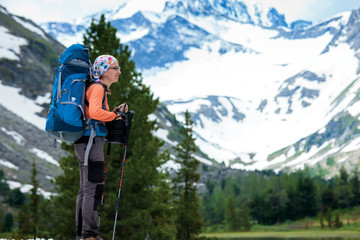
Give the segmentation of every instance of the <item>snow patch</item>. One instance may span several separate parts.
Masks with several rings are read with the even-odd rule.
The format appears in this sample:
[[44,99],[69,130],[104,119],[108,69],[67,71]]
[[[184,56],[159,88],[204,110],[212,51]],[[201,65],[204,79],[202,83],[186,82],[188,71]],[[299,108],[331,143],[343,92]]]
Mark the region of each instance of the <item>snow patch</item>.
[[[33,187],[32,185],[28,184],[22,184],[18,182],[7,180],[8,186],[9,184],[10,189],[14,189],[19,188],[22,193],[30,193],[30,192]],[[49,199],[53,194],[53,193],[42,190],[44,189],[38,188],[38,194],[42,194],[46,199]]]
[[344,148],[340,151],[344,153],[349,152],[355,151],[360,149],[360,137],[354,139],[344,147]]
[[50,103],[51,101],[51,93],[49,92],[47,93],[43,96],[37,96],[37,97],[35,101],[36,104],[41,105],[46,103]]
[[339,158],[338,163],[342,163],[346,161],[348,158],[349,157],[344,157],[340,159]]
[[160,167],[160,170],[166,170],[164,171],[171,170],[176,170],[180,169],[181,166],[173,160],[170,160],[168,161]]
[[291,147],[291,148],[288,152],[286,156],[289,158],[290,157],[296,154],[296,152],[295,147]]
[[56,166],[60,166],[58,162],[52,157],[47,153],[41,150],[36,148],[33,148],[29,151],[33,153],[38,157],[45,160],[50,163]]
[[213,165],[214,164],[210,161],[204,158],[197,156],[195,156],[196,159],[205,164],[209,165]]
[[[40,112],[44,109],[34,101],[20,94],[21,89],[9,86],[2,85],[1,79],[0,81],[0,104],[2,105],[11,112],[21,117],[26,121],[32,124],[42,130],[46,129],[45,128],[46,119],[35,114]],[[11,101],[8,100],[11,99]],[[1,25],[0,28],[1,30]]]
[[176,146],[177,144],[176,142],[169,140],[167,136],[168,136],[169,133],[168,130],[159,128],[160,129],[157,129],[154,133],[155,136],[164,141],[168,143],[173,146]]
[[355,117],[360,115],[360,101],[356,101],[354,104],[347,108],[347,110],[351,116]]
[[11,136],[15,141],[18,145],[24,146],[25,144],[25,138],[20,134],[18,132],[12,131],[7,130],[5,127],[1,127],[0,130],[2,131],[9,136]]
[[13,164],[8,161],[0,159],[0,165],[1,165],[10,169],[19,170],[19,167]]
[[283,154],[277,157],[271,161],[272,164],[276,164],[286,161],[287,157],[285,154]]
[[0,46],[0,58],[3,58],[11,60],[20,61],[20,58],[19,58],[21,50],[20,51],[20,46],[26,45],[29,43],[26,39],[12,35],[6,27],[0,26],[1,45]]
[[24,21],[18,17],[16,16],[12,16],[15,21],[22,25],[27,29],[39,35],[45,39],[48,39],[43,31],[39,27],[35,26],[32,24],[28,22]]
[[45,178],[51,181],[55,180],[54,177],[46,175]]
[[318,134],[322,134],[325,133],[326,129],[326,127],[321,128],[318,132]]
[[[121,41],[125,43],[141,38],[149,33],[149,29],[145,28],[140,28],[142,29],[136,29],[136,31],[132,31],[131,33],[127,34],[117,34]],[[133,52],[132,54],[134,54]]]

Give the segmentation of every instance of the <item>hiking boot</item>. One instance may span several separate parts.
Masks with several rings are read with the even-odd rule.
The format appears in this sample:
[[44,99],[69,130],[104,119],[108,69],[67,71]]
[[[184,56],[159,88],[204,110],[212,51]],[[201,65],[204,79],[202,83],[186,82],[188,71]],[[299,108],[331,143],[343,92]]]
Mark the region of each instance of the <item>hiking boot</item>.
[[103,240],[98,234],[95,238],[94,236],[92,237],[84,239],[86,240]]

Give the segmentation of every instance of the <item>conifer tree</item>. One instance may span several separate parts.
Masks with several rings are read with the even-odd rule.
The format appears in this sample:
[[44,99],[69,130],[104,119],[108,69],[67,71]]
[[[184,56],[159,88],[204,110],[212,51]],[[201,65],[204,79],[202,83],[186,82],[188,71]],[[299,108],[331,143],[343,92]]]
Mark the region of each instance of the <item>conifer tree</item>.
[[328,208],[326,214],[326,219],[328,223],[328,227],[331,228],[332,226],[332,209],[330,208]]
[[4,224],[2,230],[4,232],[11,232],[11,230],[13,226],[13,224],[14,222],[12,213],[8,213],[5,215]]
[[356,206],[360,204],[360,187],[359,172],[357,168],[356,167],[353,171],[353,172],[352,176],[349,182],[350,183],[350,187],[351,200],[351,204],[352,206]]
[[8,202],[10,206],[17,207],[21,207],[25,202],[26,198],[25,194],[20,191],[20,188],[14,188],[16,189],[11,190],[7,196],[7,202]]
[[176,175],[173,181],[174,185],[174,191],[176,198],[176,209],[177,239],[184,240],[195,239],[198,234],[200,233],[202,225],[202,219],[199,210],[199,200],[197,194],[197,188],[196,184],[201,176],[196,172],[200,162],[193,156],[196,150],[195,139],[193,136],[192,128],[193,122],[190,114],[187,110],[185,113],[185,123],[183,128],[180,133],[183,139],[175,148],[176,154],[176,162],[181,166]]
[[[119,81],[111,86],[111,94],[108,99],[110,109],[113,109],[121,103],[125,102],[136,112],[133,119],[126,157],[126,163],[122,187],[115,238],[128,240],[149,238],[154,239],[175,239],[175,227],[170,206],[171,196],[167,176],[157,169],[169,159],[168,153],[159,154],[159,150],[162,145],[161,141],[152,135],[156,122],[149,120],[148,116],[154,112],[159,101],[154,98],[149,88],[142,84],[142,77],[135,69],[135,63],[130,59],[131,53],[128,47],[122,45],[116,35],[116,29],[106,20],[103,14],[98,22],[94,20],[84,36],[84,45],[89,48],[92,62],[98,55],[109,54],[118,59],[121,70]],[[73,237],[75,228],[72,220],[75,216],[75,204],[79,182],[79,171],[72,145],[62,145],[71,154],[61,160],[60,165],[63,170],[64,174],[56,178],[58,194],[52,201],[52,206],[56,213],[56,220],[55,227],[57,235],[61,238]],[[124,146],[113,143],[111,150],[106,181],[100,231],[103,239],[110,239],[112,235],[119,184]]]
[[303,178],[299,178],[297,184],[297,200],[299,211],[299,218],[313,216],[315,215],[317,211],[317,206],[313,203],[316,203],[315,198],[315,189],[314,184],[311,178],[309,177],[305,177]]
[[0,171],[0,195],[5,196],[9,195],[10,189],[8,183],[7,183],[5,178],[4,173],[1,169]]
[[333,187],[331,184],[328,184],[327,188],[322,192],[321,197],[321,211],[325,214],[328,209],[329,208],[333,208],[334,206],[335,199]]
[[22,236],[26,236],[32,233],[33,227],[31,220],[32,215],[30,210],[28,202],[26,202],[21,206],[17,217],[19,224],[19,229],[18,234]]
[[37,235],[38,215],[38,209],[40,197],[38,194],[38,190],[39,186],[37,178],[37,173],[36,164],[34,160],[33,162],[32,168],[31,183],[32,187],[30,197],[30,203],[29,205],[31,213],[31,217],[32,233],[34,237],[35,240]]
[[19,234],[22,235],[27,235],[32,234],[32,235],[35,240],[37,235],[38,219],[39,213],[38,209],[40,198],[38,191],[39,186],[37,178],[37,173],[36,164],[34,160],[32,166],[31,182],[32,188],[30,192],[29,199],[22,204],[20,210],[18,214],[19,226]]
[[[127,103],[130,109],[135,110],[126,158],[126,163],[120,202],[118,223],[116,235],[121,239],[143,239],[147,236],[158,239],[172,239],[175,235],[174,225],[170,207],[171,196],[166,181],[166,175],[158,171],[159,167],[169,159],[168,154],[159,154],[159,150],[163,143],[151,133],[156,129],[154,121],[149,121],[148,116],[154,112],[159,101],[153,97],[149,87],[143,85],[141,74],[136,71],[134,62],[130,60],[131,52],[128,47],[123,45],[116,36],[116,29],[106,20],[103,14],[98,23],[93,22],[84,37],[84,44],[90,48],[90,55],[93,60],[100,54],[111,54],[118,60],[121,71],[119,81],[111,86],[111,95],[109,95],[109,108],[113,109],[121,103]],[[104,214],[105,218],[102,227],[104,232],[111,232],[115,214],[114,210],[117,200],[117,193],[121,172],[121,163],[124,147],[116,144],[112,148],[108,170],[108,175],[106,180],[105,199],[108,203],[104,207]]]
[[234,231],[239,230],[240,226],[240,220],[238,215],[238,211],[235,204],[233,196],[229,196],[226,201],[225,214],[225,223],[228,229],[232,231]]
[[252,227],[250,218],[249,211],[248,207],[246,203],[245,203],[242,205],[240,217],[241,226],[244,231],[250,231],[251,227]]
[[340,208],[349,208],[350,206],[350,202],[351,192],[349,182],[349,175],[343,165],[340,169],[339,174],[339,176],[335,177],[335,184],[336,182],[335,188],[335,192],[337,200],[338,203]]
[[320,226],[322,230],[324,227],[324,215],[322,211],[320,211],[319,216]]
[[338,213],[336,213],[335,220],[335,228],[340,228],[344,225],[343,224],[340,218],[340,214]]
[[78,162],[76,158],[74,153],[74,149],[73,145],[62,143],[62,148],[70,154],[67,156],[62,158],[59,163],[62,170],[63,170],[63,174],[56,177],[55,181],[56,189],[56,195],[51,197],[51,198],[46,205],[49,207],[45,210],[50,210],[47,212],[49,221],[51,221],[50,227],[48,231],[54,239],[66,239],[73,238],[75,234],[75,225],[74,221],[75,217],[75,208],[76,200],[79,189],[79,171]]
[[5,217],[5,213],[2,201],[0,201],[0,229],[3,229],[4,222],[5,220],[4,221]]
[[222,224],[224,220],[225,211],[225,207],[224,202],[225,204],[226,198],[224,192],[222,191],[220,186],[216,186],[218,187],[215,187],[211,200],[212,216],[212,223]]

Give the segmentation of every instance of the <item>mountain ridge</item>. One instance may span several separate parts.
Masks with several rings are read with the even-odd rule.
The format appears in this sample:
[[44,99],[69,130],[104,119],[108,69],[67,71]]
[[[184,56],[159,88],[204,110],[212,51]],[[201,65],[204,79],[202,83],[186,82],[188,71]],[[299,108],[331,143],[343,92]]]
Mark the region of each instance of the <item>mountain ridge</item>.
[[53,69],[57,64],[58,55],[65,49],[60,43],[53,39],[31,20],[9,13],[4,7],[0,6],[0,34],[2,40],[0,44],[0,112],[0,169],[4,170],[5,178],[14,183],[26,183],[30,182],[32,163],[36,163],[38,171],[39,186],[46,192],[51,192],[54,187],[50,180],[61,173],[57,160],[68,154],[59,148],[53,148],[51,139],[47,135],[44,130],[38,128],[40,120],[45,118],[48,104],[47,103],[53,83],[52,74]]
[[[243,21],[249,21],[254,16],[240,4],[237,11],[228,6],[241,1],[223,1],[229,5],[220,6],[220,1],[203,1],[202,8],[193,7],[200,1],[171,1],[166,10],[166,14],[161,16],[155,12],[137,12],[123,19],[110,19],[119,30],[120,39],[127,39],[137,66],[143,71],[144,83],[151,86],[155,94],[178,120],[182,120],[183,113],[187,108],[194,118],[194,131],[203,161],[222,162],[227,166],[249,170],[260,169],[291,170],[302,168],[307,164],[318,164],[320,168],[328,168],[330,176],[339,165],[346,164],[349,169],[356,163],[357,151],[346,152],[341,150],[351,145],[360,147],[358,127],[359,113],[358,107],[359,77],[359,19],[360,9],[336,16],[316,25],[302,20],[284,25],[282,15],[270,8],[264,8],[262,14],[257,19],[262,25],[234,21],[235,12],[251,16]],[[171,133],[172,124],[163,124],[164,118],[158,114],[155,118],[159,120],[160,130],[155,133],[167,143],[169,148],[176,140]],[[57,39],[72,39],[67,35],[60,36],[65,31],[58,31]],[[126,6],[122,6],[114,12],[119,15]],[[326,163],[329,158],[334,158],[332,167]],[[346,154],[351,160],[343,160]],[[76,30],[69,34],[80,34]],[[223,9],[230,11],[224,14]],[[178,90],[172,93],[169,89]],[[50,27],[45,30],[50,32]]]

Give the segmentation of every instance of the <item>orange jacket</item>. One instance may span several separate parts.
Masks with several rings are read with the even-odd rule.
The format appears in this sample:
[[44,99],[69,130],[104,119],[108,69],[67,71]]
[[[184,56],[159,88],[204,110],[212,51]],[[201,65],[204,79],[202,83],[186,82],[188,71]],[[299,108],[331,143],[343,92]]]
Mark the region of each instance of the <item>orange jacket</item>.
[[105,111],[102,107],[102,103],[104,95],[104,89],[102,85],[100,84],[93,84],[87,89],[86,94],[86,98],[89,102],[89,106],[86,106],[85,109],[86,118],[88,119],[90,117],[95,120],[100,120],[98,121],[106,122],[114,120],[117,116],[118,115],[114,112],[110,112],[109,109],[107,97],[107,94],[105,94],[105,105],[106,109]]

